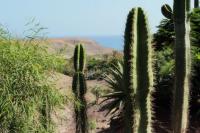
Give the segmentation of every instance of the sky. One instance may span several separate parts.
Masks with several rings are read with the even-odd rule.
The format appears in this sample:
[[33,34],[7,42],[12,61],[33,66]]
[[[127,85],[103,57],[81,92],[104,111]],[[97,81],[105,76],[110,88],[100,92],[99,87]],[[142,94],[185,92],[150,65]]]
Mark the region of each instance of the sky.
[[156,32],[156,27],[160,21],[163,17],[160,10],[161,6],[165,3],[172,5],[172,0],[1,0],[0,17],[0,23],[8,29],[9,31],[18,36],[21,36],[25,34],[24,32],[32,26],[25,25],[29,22],[34,18],[36,23],[40,23],[41,27],[46,27],[47,36],[52,37],[78,36],[108,36],[123,35],[125,27],[126,19],[128,12],[134,7],[140,6],[144,9],[148,16],[151,32]]

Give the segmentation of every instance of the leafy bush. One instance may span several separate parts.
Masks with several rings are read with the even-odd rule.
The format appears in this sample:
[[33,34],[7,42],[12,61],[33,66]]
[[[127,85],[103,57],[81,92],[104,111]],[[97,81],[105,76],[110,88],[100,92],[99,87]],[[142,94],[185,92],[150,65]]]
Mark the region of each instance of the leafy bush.
[[120,53],[115,51],[113,51],[113,53],[109,55],[103,55],[103,57],[99,58],[92,57],[88,57],[87,68],[87,79],[97,79],[101,80],[105,78],[105,74],[108,74],[108,69],[113,65],[111,64],[115,64],[119,61],[122,61],[123,57],[124,56]]
[[66,75],[71,76],[72,77],[74,73],[73,64],[73,59],[72,58],[70,59],[66,59],[62,72],[63,73]]
[[97,126],[96,123],[96,121],[94,120],[90,120],[89,123],[89,129],[91,130],[95,130]]
[[106,75],[105,81],[107,82],[108,86],[112,89],[111,92],[102,96],[105,99],[100,103],[104,103],[105,104],[101,107],[100,111],[103,111],[108,110],[107,114],[106,115],[110,114],[111,115],[112,115],[111,119],[113,119],[115,117],[121,117],[122,113],[124,109],[124,104],[125,96],[124,87],[123,70],[124,66],[123,63],[118,62],[117,65],[113,64],[109,69],[109,75]]
[[44,47],[38,45],[31,39],[20,40],[16,40],[5,34],[7,32],[2,32],[1,30],[0,47],[0,132],[6,133],[9,132],[16,133],[47,132],[52,132],[53,128],[50,116],[51,111],[57,106],[61,105],[64,101],[65,98],[53,87],[51,76],[54,71],[59,71],[63,64],[64,60],[54,55],[49,54]]
[[[91,56],[87,56],[87,61],[85,73],[86,73],[86,78],[89,80],[101,80],[105,78],[105,74],[109,73],[108,72],[108,68],[114,63],[115,65],[118,61],[122,61],[123,57],[122,53],[121,53],[117,51],[113,51],[113,53],[111,54],[99,55]],[[69,76],[73,76],[74,71],[73,66],[73,58],[69,58],[71,59],[66,59],[64,66],[62,69],[62,73]]]

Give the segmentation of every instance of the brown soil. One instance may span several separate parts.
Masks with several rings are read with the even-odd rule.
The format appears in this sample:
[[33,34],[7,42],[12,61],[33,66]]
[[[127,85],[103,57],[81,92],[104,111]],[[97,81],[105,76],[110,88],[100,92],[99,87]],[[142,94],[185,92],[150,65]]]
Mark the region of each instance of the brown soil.
[[[95,95],[91,93],[91,89],[95,87],[97,85],[100,87],[106,87],[106,85],[104,81],[90,80],[91,81],[87,81],[88,89],[86,96],[86,98],[88,105],[88,110],[87,112],[89,121],[90,133],[95,133],[100,132],[107,128],[109,128],[109,118],[107,117],[105,117],[106,112],[99,112],[100,105],[97,103],[95,103],[96,99],[96,97]],[[56,126],[56,133],[75,133],[75,125],[74,114],[73,103],[74,102],[70,101],[63,107],[64,108],[58,109],[52,114],[53,120]],[[62,93],[67,95],[70,96],[72,92],[71,93],[71,88],[72,78],[68,76],[61,74],[56,74],[56,78],[58,79],[56,82],[56,86],[61,92]],[[99,99],[100,102],[103,99]]]
[[[107,87],[105,82],[104,81],[90,80],[88,82],[87,80],[88,90],[86,95],[86,99],[88,104],[88,111],[87,111],[89,122],[89,127],[91,127],[89,133],[123,133],[122,130],[123,129],[120,125],[115,123],[111,128],[109,124],[110,122],[109,116],[105,118],[106,111],[102,112],[99,112],[99,108],[101,107],[98,103],[94,103],[96,102],[96,96],[90,91],[97,85],[103,88]],[[74,116],[73,101],[69,100],[67,104],[62,107],[64,108],[57,109],[52,115],[53,120],[56,126],[56,133],[75,133],[75,123]],[[56,86],[60,91],[60,92],[69,96],[72,94],[71,88],[72,78],[68,76],[61,74],[56,73],[55,76],[57,80],[56,81]],[[165,120],[168,120],[164,114],[166,114],[169,112],[166,110],[159,110],[160,113],[159,118],[163,119],[161,120],[155,120],[155,131],[159,133],[168,133],[172,132],[168,129],[169,123]],[[200,133],[200,129],[195,127],[199,127],[199,122],[197,122],[196,124],[192,124],[195,125],[190,128],[190,133]],[[99,104],[102,100],[100,97],[99,102]]]

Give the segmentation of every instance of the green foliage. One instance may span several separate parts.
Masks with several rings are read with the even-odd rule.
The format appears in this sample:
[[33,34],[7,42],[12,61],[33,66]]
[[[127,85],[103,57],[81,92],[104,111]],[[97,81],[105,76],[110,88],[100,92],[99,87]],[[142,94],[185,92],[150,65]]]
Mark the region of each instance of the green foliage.
[[105,78],[105,75],[109,73],[109,68],[113,65],[111,64],[115,64],[119,61],[122,61],[123,56],[122,55],[122,54],[118,52],[119,53],[115,53],[108,55],[103,56],[105,57],[88,57],[88,59],[86,60],[88,60],[87,64],[86,68],[87,66],[87,79],[94,79],[101,80]]
[[[154,41],[153,39],[154,46],[156,49],[157,50],[161,50],[163,46],[164,47],[168,45],[173,47],[173,45],[175,40],[174,23],[172,20],[167,19],[163,19],[160,23],[158,27],[157,25],[158,30],[154,35]],[[191,45],[199,47],[200,45],[200,38],[199,40],[200,32],[200,9],[198,8],[192,10],[190,17],[191,35],[190,37],[191,41]]]
[[127,20],[125,34],[124,58],[124,70],[125,88],[125,92],[126,96],[125,103],[125,132],[128,133],[137,132],[141,133],[152,132],[152,111],[151,95],[153,87],[153,82],[152,59],[152,52],[151,43],[147,21],[146,16],[141,8],[133,8],[129,13]]
[[190,0],[184,0],[184,2],[178,0],[174,0],[174,15],[175,35],[176,39],[175,40],[175,87],[173,91],[173,95],[172,114],[172,132],[181,133],[186,133],[188,128],[188,121],[189,115],[188,117],[189,109],[190,89],[190,83],[191,69],[190,38],[190,19],[189,15],[190,11]]
[[[112,64],[122,60],[123,56],[121,52],[118,52],[114,51],[113,54],[110,54],[98,56],[87,56],[86,61],[87,59],[87,64],[84,65],[85,69],[84,70],[86,79],[91,80],[103,80],[105,78],[105,74],[109,73],[108,72],[108,70],[111,65]],[[62,66],[61,71],[61,72],[67,75],[72,76],[74,76],[73,75],[75,71],[73,68],[74,66],[73,62],[73,58],[69,58],[71,59],[66,59],[64,66],[64,69]]]
[[[158,71],[160,79],[157,84],[158,88],[163,88],[158,86],[160,85],[158,84],[162,84],[162,81],[167,80],[171,80],[173,76],[174,66],[172,62],[174,62],[174,54],[173,54],[175,34],[174,30],[174,26],[173,21],[167,19],[163,19],[158,27],[158,31],[154,34],[154,38],[153,43],[156,50],[156,56],[157,60],[156,61],[158,65]],[[198,49],[200,42],[199,36],[200,30],[200,17],[199,12],[200,14],[200,9],[194,9],[192,13],[191,14],[191,35],[190,39],[191,39],[192,48],[193,64],[194,71],[196,71],[197,68],[198,70],[198,66],[195,64],[198,64],[196,59],[195,56],[196,55],[198,54]],[[167,76],[171,77],[169,79],[165,79],[166,75]],[[193,99],[194,96],[190,97]],[[172,63],[171,67],[169,64],[171,64]]]
[[123,71],[123,64],[119,62],[118,61],[117,65],[113,64],[112,67],[109,68],[109,72],[107,73],[110,75],[106,75],[105,81],[107,82],[108,86],[108,87],[112,89],[111,92],[102,96],[105,99],[100,103],[105,103],[103,102],[107,103],[101,107],[101,111],[109,110],[107,111],[109,112],[105,115],[111,114],[112,115],[111,120],[114,117],[122,117],[121,114],[124,108],[125,93],[124,91],[125,87],[124,89]]
[[95,120],[91,120],[90,122],[89,120],[89,129],[92,130],[96,129],[97,125],[96,126],[96,121]]
[[73,64],[74,66],[73,62],[73,58],[69,58],[71,59],[66,59],[64,66],[63,70],[62,68],[62,73],[69,76],[73,77],[73,75],[75,71],[73,68],[74,67]]
[[163,47],[168,46],[172,46],[170,45],[174,44],[175,35],[174,28],[174,24],[172,20],[167,19],[163,19],[160,23],[158,27],[157,25],[158,31],[154,34],[153,43],[154,47],[156,51],[161,50],[163,49],[164,51]]
[[[49,54],[44,47],[36,44],[32,38],[31,42],[29,39],[25,40],[16,40],[9,36],[7,34],[1,34],[0,43],[0,132],[7,133],[5,132],[20,133],[43,132],[53,132],[53,127],[49,114],[45,115],[44,111],[51,113],[56,106],[60,105],[64,102],[64,98],[55,88],[52,82],[51,77],[52,73],[58,70],[62,65],[63,59],[57,56]],[[48,108],[45,107],[48,106]]]
[[[173,21],[172,21],[168,19],[163,19],[158,27],[158,31],[154,34],[154,38],[153,43],[155,48],[158,53],[156,58],[158,58],[157,61],[159,64],[159,68],[162,67],[167,67],[165,62],[172,62],[173,58],[174,60],[174,56],[173,52],[175,36],[174,27]],[[199,36],[200,32],[200,9],[193,9],[192,13],[191,14],[191,36],[190,36],[192,47],[192,55],[194,56],[198,52],[197,48],[198,49],[200,42]],[[164,73],[171,75],[172,71],[167,71],[169,70],[164,71],[162,70],[163,72],[159,74],[162,76],[166,75]],[[195,64],[196,60],[193,60],[193,64]],[[172,67],[174,67],[173,64]],[[172,68],[171,70],[173,70]],[[162,56],[163,55],[165,56]]]
[[94,58],[95,57],[91,58],[93,57],[89,57],[87,65],[87,78],[90,79],[102,79],[104,75],[102,74],[107,73],[107,68],[109,68],[109,62],[107,60]]
[[159,67],[157,68],[158,74],[159,75],[163,77],[167,76],[170,75],[168,76],[173,76],[174,66],[174,60],[172,59],[174,55],[173,56],[173,51],[171,47],[167,47],[167,46],[162,49],[165,49],[161,51],[157,51],[156,55],[157,59],[157,64]]

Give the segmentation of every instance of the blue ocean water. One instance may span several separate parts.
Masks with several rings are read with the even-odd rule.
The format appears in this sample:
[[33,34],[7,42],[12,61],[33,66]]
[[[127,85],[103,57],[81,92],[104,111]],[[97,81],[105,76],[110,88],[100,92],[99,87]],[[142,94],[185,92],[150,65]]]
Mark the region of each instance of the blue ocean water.
[[105,47],[109,48],[113,48],[117,50],[121,50],[119,51],[123,50],[123,45],[124,43],[123,36],[90,36],[89,38],[95,41],[99,44]]

